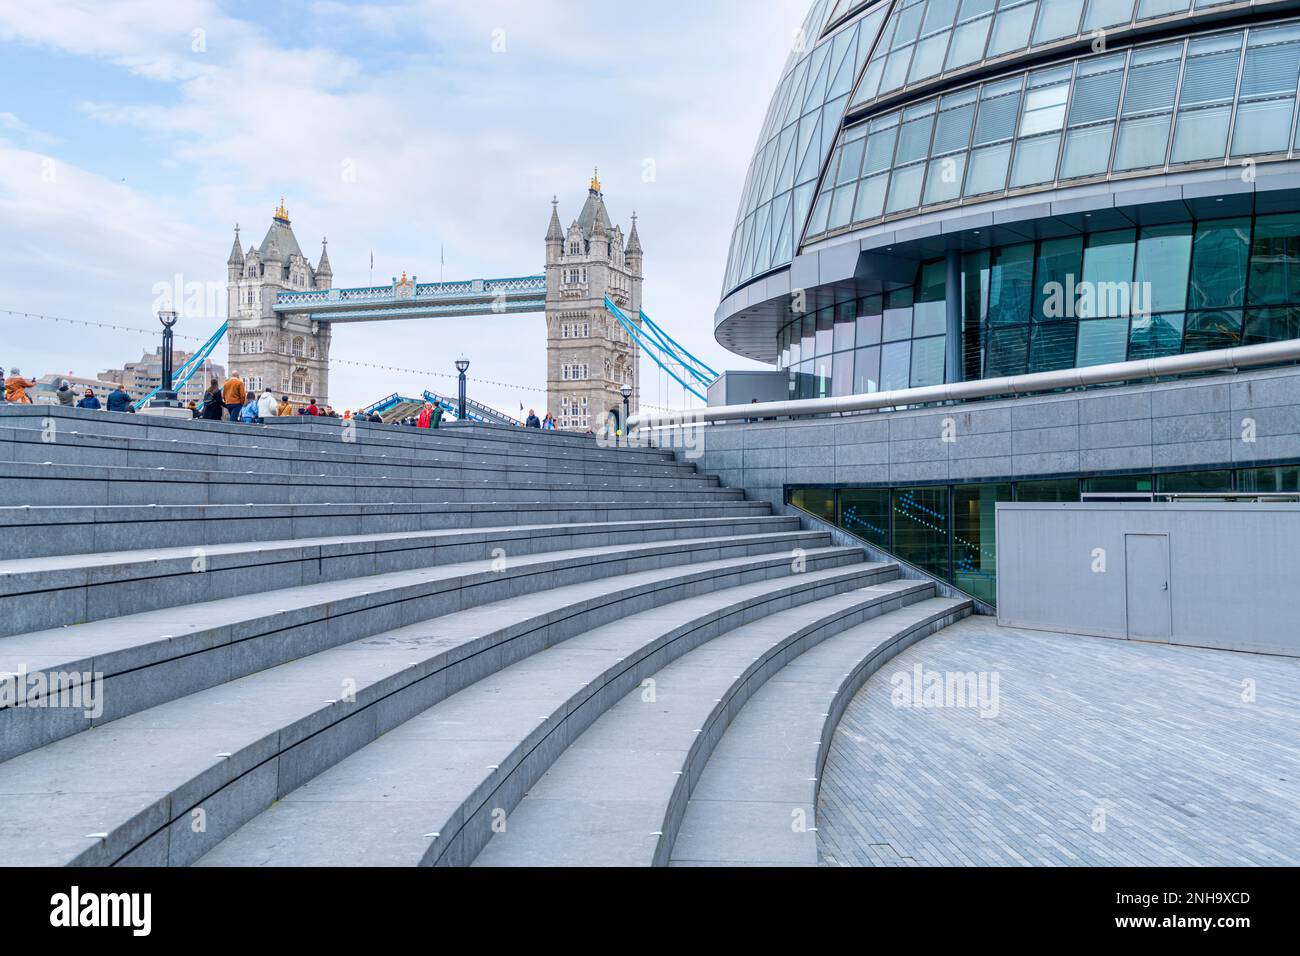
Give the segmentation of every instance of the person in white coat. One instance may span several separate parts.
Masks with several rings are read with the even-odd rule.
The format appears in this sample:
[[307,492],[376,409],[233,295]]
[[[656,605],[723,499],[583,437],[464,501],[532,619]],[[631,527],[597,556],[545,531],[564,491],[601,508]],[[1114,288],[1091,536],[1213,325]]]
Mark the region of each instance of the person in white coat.
[[267,387],[259,398],[257,403],[258,413],[258,418],[264,422],[270,418],[277,417],[279,403],[270,389]]

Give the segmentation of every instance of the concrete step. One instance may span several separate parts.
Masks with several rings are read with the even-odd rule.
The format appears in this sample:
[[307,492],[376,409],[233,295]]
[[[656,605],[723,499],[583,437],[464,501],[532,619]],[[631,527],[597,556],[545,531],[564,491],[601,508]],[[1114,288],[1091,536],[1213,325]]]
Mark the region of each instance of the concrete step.
[[583,477],[556,483],[525,481],[412,479],[383,476],[364,478],[325,475],[216,472],[101,466],[16,463],[8,466],[0,477],[0,500],[13,504],[50,505],[303,503],[421,501],[508,501],[531,502],[625,501],[662,502],[712,497],[733,500],[744,496],[740,489],[720,488],[715,475],[686,478],[609,479],[601,476]]
[[[254,815],[343,758],[463,687],[563,640],[645,610],[708,591],[793,574],[788,552],[697,561],[670,571],[658,566],[538,591],[523,586],[512,597],[388,630],[200,691],[25,753],[0,765],[0,865],[191,864]],[[809,572],[862,562],[859,549],[817,548],[805,554]]]
[[343,440],[345,432],[317,449],[266,447],[256,444],[213,444],[187,440],[154,440],[66,431],[58,432],[56,441],[43,441],[44,433],[24,428],[0,428],[0,461],[156,468],[184,470],[344,475],[358,477],[390,476],[408,478],[471,480],[496,477],[511,481],[564,481],[575,475],[601,475],[613,478],[688,477],[696,475],[693,464],[666,460],[647,460],[639,456],[606,455],[598,457],[538,456],[521,447],[509,453],[430,450],[406,446],[387,447],[382,443]]
[[9,554],[38,557],[136,549],[145,543],[161,548],[279,540],[327,535],[394,533],[446,529],[497,528],[534,524],[734,518],[768,516],[772,511],[769,503],[734,499],[676,503],[606,502],[555,504],[544,502],[444,502],[301,504],[41,506],[0,507],[0,535]]
[[856,626],[810,649],[773,676],[738,713],[699,774],[670,853],[672,865],[818,865],[815,817],[820,779],[833,734],[848,703],[870,675],[911,644],[970,614],[970,601],[933,598]]
[[629,693],[575,740],[514,810],[507,831],[495,834],[475,863],[490,866],[645,866],[665,864],[693,784],[731,719],[766,681],[804,651],[853,627],[933,596],[932,583],[896,579],[779,612],[724,634],[654,673],[654,700],[646,701],[644,692]]
[[716,590],[622,618],[573,637],[488,676],[429,708],[285,797],[235,833],[200,861],[205,865],[443,865],[468,863],[491,837],[494,828],[563,748],[611,704],[667,663],[731,629],[772,614],[894,577],[897,566],[861,563],[842,568],[796,574]]
[[[798,531],[684,539],[635,545],[620,544],[520,556],[498,563],[480,560],[275,589],[265,588],[233,597],[115,617],[76,626],[34,631],[0,638],[0,673],[20,673],[34,690],[26,707],[0,707],[0,760],[192,692],[386,630],[517,595],[645,570],[657,573],[692,563],[758,555],[788,566],[795,550],[818,552],[822,560],[851,560],[856,549],[828,549],[829,534]],[[86,716],[80,709],[50,705],[60,696],[42,687],[64,687],[65,675],[98,674],[102,682],[102,713]]]
[[662,541],[799,531],[797,517],[758,518],[569,524],[311,537],[178,548],[164,548],[0,560],[0,637],[236,596],[267,589],[268,583],[281,588],[457,563],[507,561],[530,554]]
[[[341,420],[295,417],[257,426],[198,420],[166,419],[155,416],[106,413],[73,408],[0,404],[0,426],[30,429],[58,442],[66,434],[87,434],[151,440],[195,442],[215,446],[253,445],[310,451],[338,448],[345,428]],[[484,429],[467,426],[435,430],[357,423],[354,429],[358,442],[391,448],[404,448],[453,454],[497,453],[563,459],[669,461],[673,453],[661,449],[600,447],[592,437],[516,429]]]

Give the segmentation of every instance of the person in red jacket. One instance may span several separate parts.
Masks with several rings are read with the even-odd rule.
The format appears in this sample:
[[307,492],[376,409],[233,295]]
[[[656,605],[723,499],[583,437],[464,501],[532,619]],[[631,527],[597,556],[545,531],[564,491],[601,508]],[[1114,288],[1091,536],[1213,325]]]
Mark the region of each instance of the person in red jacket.
[[416,423],[417,427],[426,429],[431,427],[433,416],[433,408],[432,404],[426,402],[417,419]]
[[320,416],[320,411],[313,397],[309,401],[309,405],[306,407],[305,414],[315,416]]

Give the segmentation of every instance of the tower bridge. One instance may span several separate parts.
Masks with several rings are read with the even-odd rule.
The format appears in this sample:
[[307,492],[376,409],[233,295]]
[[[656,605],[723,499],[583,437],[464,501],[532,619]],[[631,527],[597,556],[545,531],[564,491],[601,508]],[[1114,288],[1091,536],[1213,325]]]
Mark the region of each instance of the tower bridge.
[[424,283],[404,272],[388,284],[335,289],[325,239],[316,265],[305,256],[296,239],[282,198],[261,245],[242,247],[238,225],[228,262],[228,321],[211,342],[228,333],[231,368],[240,371],[251,390],[268,387],[298,403],[328,400],[329,357],[333,325],[342,323],[543,313],[547,331],[547,407],[561,429],[588,430],[609,414],[623,420],[623,386],[632,387],[631,413],[637,413],[640,387],[637,351],[654,343],[641,335],[643,254],[634,213],[628,235],[611,221],[598,176],[593,174],[582,209],[567,228],[561,224],[558,199],[554,199],[545,242],[545,271],[530,275]]

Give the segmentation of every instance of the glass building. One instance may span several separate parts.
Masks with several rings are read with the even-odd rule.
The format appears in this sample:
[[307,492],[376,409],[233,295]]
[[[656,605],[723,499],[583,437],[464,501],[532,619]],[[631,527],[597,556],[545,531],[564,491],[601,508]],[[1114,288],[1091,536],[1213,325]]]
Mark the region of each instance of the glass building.
[[[817,0],[808,14],[773,95],[742,193],[714,326],[719,343],[786,375],[790,398],[821,398],[1074,368],[1300,338],[1300,4],[1277,0]],[[1297,491],[1293,468],[1211,471],[1192,476],[1055,476],[964,485],[792,488],[788,499],[987,600],[992,597],[992,509],[998,500],[1072,500],[1111,481],[1121,490],[1143,481],[1153,489]]]

